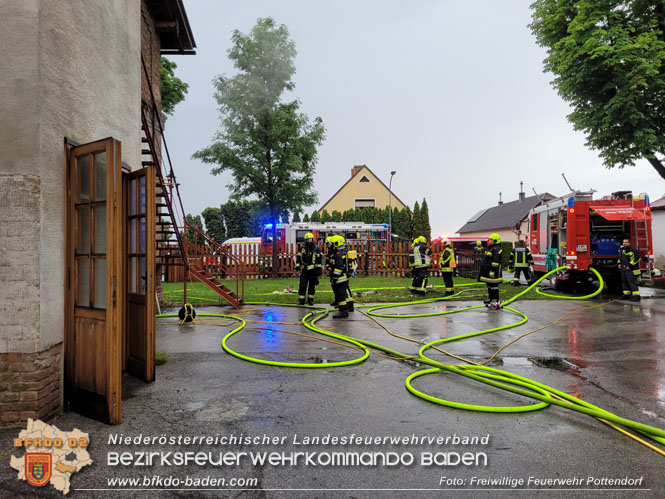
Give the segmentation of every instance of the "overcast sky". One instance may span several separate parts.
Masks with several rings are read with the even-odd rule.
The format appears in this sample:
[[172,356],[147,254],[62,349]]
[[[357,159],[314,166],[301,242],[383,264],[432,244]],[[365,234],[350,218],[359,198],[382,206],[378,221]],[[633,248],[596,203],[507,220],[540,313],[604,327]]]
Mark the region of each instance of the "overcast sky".
[[645,160],[633,168],[606,170],[595,152],[586,149],[583,133],[574,131],[565,116],[571,111],[550,84],[553,75],[542,73],[544,53],[529,30],[531,0],[461,2],[457,0],[355,0],[351,1],[271,0],[185,0],[185,6],[197,45],[197,56],[171,56],[178,65],[176,75],[189,84],[189,93],[167,122],[166,136],[187,212],[197,215],[206,208],[227,202],[229,175],[211,176],[210,166],[190,158],[195,151],[210,144],[219,126],[219,113],[213,95],[212,81],[216,75],[237,73],[227,57],[233,29],[248,33],[259,17],[269,17],[287,26],[297,49],[294,97],[301,101],[301,110],[311,118],[320,115],[327,129],[327,139],[319,149],[314,185],[320,202],[306,210],[310,213],[324,204],[350,176],[353,165],[365,164],[388,185],[391,170],[397,171],[392,183],[393,193],[410,206],[426,197],[429,207],[433,235],[453,234],[477,211],[497,204],[500,191],[504,202],[517,200],[521,180],[527,196],[547,192],[558,196],[569,192],[560,174],[564,172],[574,189],[596,189],[598,196],[622,189],[648,193],[652,201],[665,194],[665,183]]

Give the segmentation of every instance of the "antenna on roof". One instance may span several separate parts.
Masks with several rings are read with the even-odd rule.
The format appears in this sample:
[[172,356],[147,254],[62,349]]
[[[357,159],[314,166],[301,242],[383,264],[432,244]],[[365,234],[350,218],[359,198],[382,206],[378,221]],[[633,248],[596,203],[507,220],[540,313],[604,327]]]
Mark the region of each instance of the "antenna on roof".
[[535,190],[535,188],[532,188],[533,191],[535,195],[539,200],[540,201],[542,202],[542,198],[541,197]]
[[561,174],[564,180],[571,192],[576,192],[571,186],[567,180],[564,173]]
[[502,194],[503,193],[499,192],[499,198],[498,205],[502,205],[503,203],[502,198],[501,200]]

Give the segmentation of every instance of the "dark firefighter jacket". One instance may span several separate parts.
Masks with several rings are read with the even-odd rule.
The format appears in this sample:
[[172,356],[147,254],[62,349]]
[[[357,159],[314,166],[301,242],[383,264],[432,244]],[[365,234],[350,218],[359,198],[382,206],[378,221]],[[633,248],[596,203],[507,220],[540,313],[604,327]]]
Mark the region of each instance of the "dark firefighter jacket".
[[640,273],[639,265],[640,257],[639,251],[631,246],[625,247],[621,246],[619,254],[619,265],[625,266],[632,271],[634,275],[639,275]]
[[534,262],[532,255],[529,249],[525,246],[518,246],[513,249],[511,257],[511,268],[527,267],[533,264]]
[[329,254],[328,259],[329,269],[331,281],[332,284],[337,284],[348,281],[349,277],[349,265],[346,248],[339,248],[336,252]]
[[440,265],[441,271],[446,272],[452,272],[456,266],[455,256],[452,248],[447,247],[443,249],[440,258]]
[[315,246],[309,246],[305,243],[298,253],[296,259],[297,266],[299,270],[318,275],[321,275],[322,271],[322,266],[323,256],[319,248]]
[[430,257],[431,253],[431,249],[425,245],[425,244],[421,243],[417,245],[412,247],[409,256],[409,265],[413,268],[429,268],[431,265],[431,261]]
[[480,280],[484,282],[497,283],[502,282],[501,268],[502,256],[501,244],[492,244],[486,249],[480,268]]

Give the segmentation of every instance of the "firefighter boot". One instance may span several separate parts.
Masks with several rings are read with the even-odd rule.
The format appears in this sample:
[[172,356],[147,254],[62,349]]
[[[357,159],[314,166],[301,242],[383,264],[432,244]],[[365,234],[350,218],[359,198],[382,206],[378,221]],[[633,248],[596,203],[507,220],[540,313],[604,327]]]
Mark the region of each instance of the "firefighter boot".
[[354,302],[350,301],[347,304],[348,312],[354,312]]
[[624,293],[620,299],[623,300],[627,300],[631,299],[631,297],[630,293]]
[[641,300],[641,299],[640,295],[631,295],[633,296],[629,299],[633,302],[637,302]]
[[303,298],[299,298],[298,303],[298,305],[305,305],[305,299]]
[[349,316],[346,305],[340,305],[338,314],[331,316],[335,319],[344,318],[348,318]]
[[313,306],[314,304],[314,300],[313,298],[309,298],[307,302],[308,305]]

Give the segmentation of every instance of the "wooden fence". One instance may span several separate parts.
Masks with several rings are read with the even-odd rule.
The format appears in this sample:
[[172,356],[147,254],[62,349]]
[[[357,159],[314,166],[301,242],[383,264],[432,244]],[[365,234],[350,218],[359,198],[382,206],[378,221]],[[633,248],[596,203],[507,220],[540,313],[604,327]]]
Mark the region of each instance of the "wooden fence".
[[[358,257],[358,263],[357,274],[361,276],[384,276],[403,277],[410,272],[408,260],[410,245],[405,242],[394,242],[389,249],[385,243],[367,243],[349,244],[348,249],[356,250]],[[244,265],[245,279],[258,279],[272,277],[272,255],[261,252],[256,244],[233,244],[232,253]],[[469,250],[456,250],[457,273],[463,277],[476,278],[482,256]],[[296,267],[296,257],[298,250],[298,244],[287,244],[285,250],[278,255],[278,266],[277,277],[297,277],[300,273]],[[169,266],[165,272],[165,281],[170,282],[181,282],[184,278],[184,268],[180,266]],[[443,248],[440,244],[436,244],[431,247],[433,264],[430,270],[430,276],[440,276],[441,272],[438,262]],[[237,273],[233,264],[225,264],[226,278],[234,277]],[[196,248],[195,252],[202,255],[206,252],[206,248]],[[323,246],[324,264],[326,250]]]

